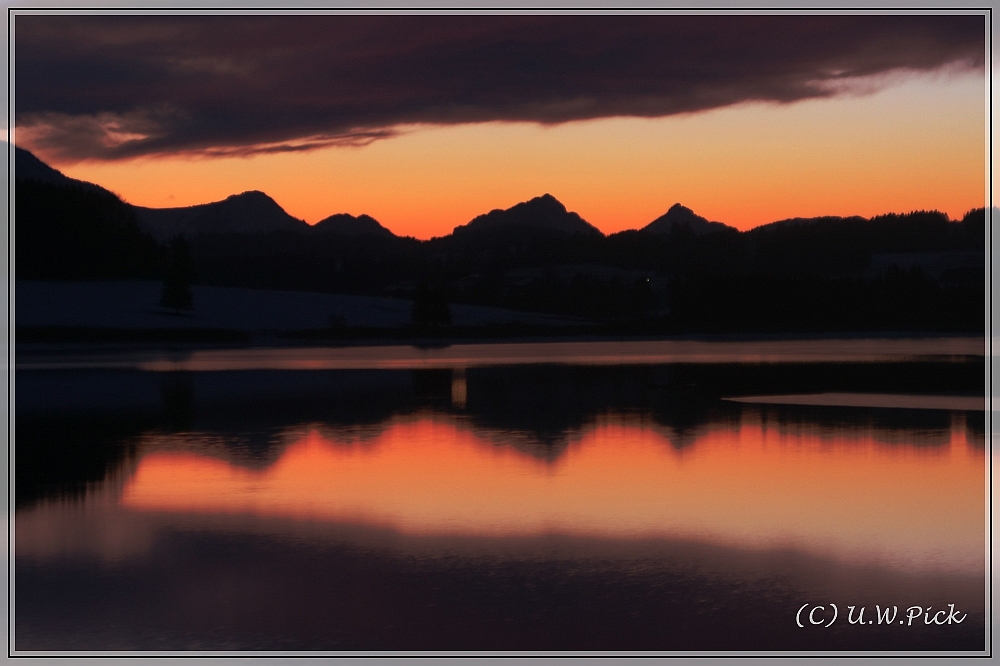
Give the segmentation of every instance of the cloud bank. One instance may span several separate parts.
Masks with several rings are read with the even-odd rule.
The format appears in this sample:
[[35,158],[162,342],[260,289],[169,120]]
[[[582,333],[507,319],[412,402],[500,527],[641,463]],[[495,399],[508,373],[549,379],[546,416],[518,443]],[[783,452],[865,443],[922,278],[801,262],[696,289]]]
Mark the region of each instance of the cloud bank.
[[417,123],[447,124],[492,121],[552,123],[616,116],[653,117],[701,111],[751,101],[784,103],[850,92],[854,82],[885,73],[984,68],[985,20],[983,16],[898,15],[830,16],[694,16],[672,15],[589,16],[309,15],[287,16],[93,16],[17,15],[15,19],[15,118],[17,142],[59,162],[87,159],[111,160],[144,155],[188,153],[216,156],[307,150],[334,145],[362,145],[393,135],[399,125]]

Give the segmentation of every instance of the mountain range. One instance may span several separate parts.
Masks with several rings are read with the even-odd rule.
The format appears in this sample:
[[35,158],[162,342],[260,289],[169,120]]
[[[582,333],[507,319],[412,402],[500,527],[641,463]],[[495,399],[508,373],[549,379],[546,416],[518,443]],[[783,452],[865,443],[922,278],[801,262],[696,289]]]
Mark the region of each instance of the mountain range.
[[[396,236],[390,230],[368,215],[334,214],[313,225],[290,215],[268,195],[258,190],[232,195],[221,201],[184,207],[156,208],[130,205],[137,215],[140,228],[158,241],[166,241],[178,234],[190,238],[204,234],[267,233],[284,231],[296,233],[328,233],[345,236]],[[570,211],[551,194],[545,194],[507,209],[495,209],[455,228],[452,234],[491,233],[503,229],[533,230],[573,235],[604,236],[602,232],[575,213]],[[685,228],[699,235],[733,228],[722,223],[708,221],[677,202],[662,216],[643,227],[641,231],[654,234],[666,234]],[[15,175],[17,180],[30,180],[81,187],[112,194],[100,186],[70,178],[40,160],[27,150],[15,146]]]
[[450,302],[579,317],[605,322],[638,322],[661,331],[924,330],[981,330],[986,274],[986,210],[972,209],[958,222],[935,210],[864,217],[825,217],[784,220],[743,231],[703,218],[679,203],[641,229],[604,234],[549,194],[480,215],[447,235],[424,241],[395,235],[368,215],[333,214],[313,226],[293,217],[263,192],[244,192],[216,202],[180,208],[155,209],[129,205],[103,187],[65,177],[24,150],[15,149],[15,276],[17,280],[108,280],[163,279],[169,263],[165,242],[179,233],[187,238],[194,284],[261,289],[413,298],[425,293]]

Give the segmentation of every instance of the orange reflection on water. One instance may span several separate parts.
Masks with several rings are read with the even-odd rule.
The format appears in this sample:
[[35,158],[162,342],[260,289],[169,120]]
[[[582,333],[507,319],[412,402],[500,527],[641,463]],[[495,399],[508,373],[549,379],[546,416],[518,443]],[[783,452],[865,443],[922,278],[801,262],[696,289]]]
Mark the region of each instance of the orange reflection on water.
[[902,565],[977,571],[983,567],[985,514],[984,451],[967,443],[964,423],[956,422],[945,445],[924,447],[880,442],[871,430],[826,431],[764,423],[751,414],[737,425],[706,428],[683,452],[673,449],[667,434],[637,418],[607,417],[583,432],[555,462],[549,463],[490,441],[459,419],[428,415],[393,421],[367,445],[350,444],[312,428],[293,441],[273,465],[255,472],[215,458],[180,452],[154,452],[142,458],[120,501],[132,509],[193,512],[238,513],[381,525],[416,534],[521,535],[551,532],[608,537],[682,537],[750,547],[791,547],[844,557],[893,561]]

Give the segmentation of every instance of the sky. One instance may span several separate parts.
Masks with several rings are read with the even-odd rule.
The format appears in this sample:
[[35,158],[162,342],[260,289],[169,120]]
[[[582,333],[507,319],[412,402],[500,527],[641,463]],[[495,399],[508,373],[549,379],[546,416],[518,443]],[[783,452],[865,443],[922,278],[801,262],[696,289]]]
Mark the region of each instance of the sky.
[[548,193],[606,233],[644,226],[679,202],[705,217],[743,229],[788,217],[877,214],[934,208],[957,218],[986,201],[985,25],[982,16],[816,16],[792,16],[387,16],[86,16],[18,15],[15,19],[15,141],[70,176],[98,183],[138,206],[167,207],[204,203],[249,190],[265,191],[293,216],[314,223],[333,213],[369,214],[398,234],[426,238],[443,235],[483,213]]

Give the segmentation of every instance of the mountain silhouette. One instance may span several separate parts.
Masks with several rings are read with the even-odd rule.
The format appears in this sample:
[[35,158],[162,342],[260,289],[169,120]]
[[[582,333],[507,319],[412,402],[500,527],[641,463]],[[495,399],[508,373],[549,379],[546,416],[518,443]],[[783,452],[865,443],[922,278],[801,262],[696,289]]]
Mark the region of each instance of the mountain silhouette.
[[57,185],[72,186],[94,192],[115,196],[113,193],[95,184],[71,178],[43,162],[30,152],[24,149],[15,146],[15,176],[17,181],[26,180]]
[[142,227],[163,241],[180,232],[190,237],[195,274],[202,285],[415,298],[419,289],[432,289],[445,302],[583,317],[616,330],[648,333],[842,331],[983,331],[986,273],[986,211],[979,207],[957,221],[938,211],[891,213],[874,217],[790,219],[741,232],[707,220],[678,204],[645,228],[605,236],[549,194],[479,216],[448,235],[426,241],[395,236],[369,216],[334,215],[313,227],[287,213],[265,193],[247,192],[213,203],[183,208],[155,209],[130,206],[105,189],[66,178],[25,152],[16,151],[16,280],[150,279],[164,275],[166,252]]
[[249,191],[236,195],[231,195],[222,201],[186,207],[170,208],[150,208],[135,206],[142,228],[158,240],[167,240],[178,234],[189,237],[211,233],[259,234],[277,231],[308,232],[310,228],[305,222],[291,216],[266,194],[259,191]]
[[341,213],[332,215],[315,224],[312,228],[318,233],[346,236],[371,236],[392,237],[396,235],[384,227],[375,219],[367,215],[363,214],[356,217],[348,214]]
[[683,206],[679,203],[675,203],[666,213],[641,229],[640,231],[656,234],[669,234],[680,228],[686,228],[694,234],[699,236],[705,234],[729,229],[728,225],[718,222],[712,222],[696,214],[690,209]]
[[16,191],[14,216],[16,220],[15,231],[16,279],[70,280],[139,279],[156,277],[161,269],[162,251],[153,238],[141,231],[134,209],[112,192],[91,183],[70,178],[41,161],[28,151],[15,146],[15,164]]
[[581,234],[592,236],[604,236],[602,232],[584,220],[577,213],[568,212],[564,205],[549,193],[514,206],[506,210],[496,209],[486,214],[478,216],[467,224],[456,227],[453,232],[457,236],[477,232],[487,232],[512,229],[513,228],[555,232],[568,235]]
[[15,175],[18,180],[23,179],[62,184],[68,184],[74,181],[43,162],[27,150],[15,146]]

